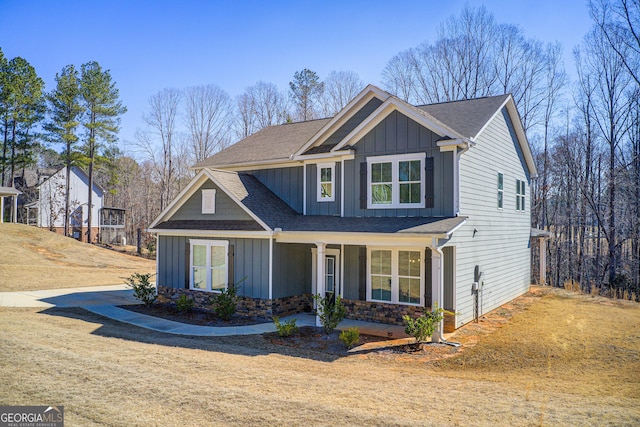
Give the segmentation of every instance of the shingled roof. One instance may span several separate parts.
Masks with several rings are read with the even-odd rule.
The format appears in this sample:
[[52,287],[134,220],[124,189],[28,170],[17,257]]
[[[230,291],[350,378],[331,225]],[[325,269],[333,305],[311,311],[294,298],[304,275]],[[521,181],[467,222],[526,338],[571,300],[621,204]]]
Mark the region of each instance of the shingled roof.
[[486,124],[507,99],[509,95],[503,95],[456,101],[425,105],[415,107],[432,116],[465,137],[475,138]]
[[291,156],[326,124],[330,119],[315,120],[271,126],[267,127],[206,159],[196,164],[194,168],[230,166],[236,164],[271,161],[287,161]]

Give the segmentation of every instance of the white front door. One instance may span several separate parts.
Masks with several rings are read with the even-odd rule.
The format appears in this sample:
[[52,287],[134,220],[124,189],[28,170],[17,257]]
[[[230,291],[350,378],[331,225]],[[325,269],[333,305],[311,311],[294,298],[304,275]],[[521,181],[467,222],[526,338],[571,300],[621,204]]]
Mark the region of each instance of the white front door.
[[[340,276],[340,249],[325,249],[324,276],[324,286],[326,293],[332,292],[335,295],[342,295],[342,292]],[[312,247],[312,292],[314,295],[318,293],[317,278],[317,249]]]

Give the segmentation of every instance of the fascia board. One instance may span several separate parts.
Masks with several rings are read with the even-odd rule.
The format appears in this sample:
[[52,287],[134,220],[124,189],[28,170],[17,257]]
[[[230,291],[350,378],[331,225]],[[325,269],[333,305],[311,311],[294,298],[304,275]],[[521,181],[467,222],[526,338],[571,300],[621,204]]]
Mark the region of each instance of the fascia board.
[[245,231],[231,230],[227,231],[219,230],[199,230],[177,229],[156,229],[150,228],[144,231],[153,233],[159,236],[183,236],[206,237],[248,238],[270,239],[273,234],[271,231]]
[[364,105],[375,97],[385,101],[391,96],[389,94],[372,85],[368,85],[364,90],[351,101],[331,120],[324,126],[306,143],[294,154],[294,158],[301,155],[320,140],[328,134],[331,134],[341,126],[349,119]]
[[[217,165],[212,169],[231,171],[242,171],[260,169],[267,169],[302,166],[298,161],[279,159],[278,160],[255,162],[237,163],[222,165]],[[198,172],[204,169],[213,168],[208,166],[197,167],[199,168],[191,167],[189,170]]]
[[331,244],[364,245],[377,246],[414,247],[417,245],[428,246],[433,238],[440,239],[448,238],[450,235],[444,234],[394,233],[346,233],[324,232],[308,232],[286,231],[279,231],[275,233],[275,240],[279,243],[320,243]]

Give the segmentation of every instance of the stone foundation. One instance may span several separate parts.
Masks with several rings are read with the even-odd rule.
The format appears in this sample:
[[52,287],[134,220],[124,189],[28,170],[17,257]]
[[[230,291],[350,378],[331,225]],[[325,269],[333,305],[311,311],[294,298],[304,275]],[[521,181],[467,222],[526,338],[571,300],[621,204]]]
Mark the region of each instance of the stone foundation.
[[[311,294],[300,295],[273,299],[271,300],[239,296],[238,301],[237,314],[248,317],[258,317],[271,319],[275,316],[281,317],[304,312],[311,312],[313,305]],[[216,294],[209,292],[180,288],[171,288],[163,286],[158,286],[158,295],[173,301],[175,301],[182,295],[186,295],[194,300],[195,307],[205,310],[212,310],[211,304],[211,300]]]
[[411,317],[417,317],[421,315],[425,309],[424,307],[390,304],[357,300],[342,299],[347,312],[346,317],[351,319],[371,322],[375,322],[396,325],[403,325],[403,316],[408,315]]

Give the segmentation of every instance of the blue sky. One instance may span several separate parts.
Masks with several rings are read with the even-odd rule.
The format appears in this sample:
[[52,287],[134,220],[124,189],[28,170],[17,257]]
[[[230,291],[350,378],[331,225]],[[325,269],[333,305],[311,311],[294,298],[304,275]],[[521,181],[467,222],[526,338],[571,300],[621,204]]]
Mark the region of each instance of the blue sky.
[[331,0],[287,1],[150,1],[122,0],[101,1],[43,0],[0,0],[0,46],[8,59],[19,55],[32,63],[50,91],[55,85],[55,74],[68,64],[80,65],[94,59],[105,68],[110,69],[128,111],[122,118],[121,148],[134,144],[136,128],[142,127],[141,116],[146,110],[148,97],[164,88],[215,83],[234,97],[259,80],[274,83],[284,91],[295,72],[308,67],[324,79],[331,70],[352,70],[366,83],[379,84],[381,72],[389,59],[400,51],[434,39],[438,24],[461,10],[466,3],[472,6],[486,5],[498,22],[519,24],[527,36],[546,42],[559,40],[564,46],[567,71],[574,76],[571,52],[591,26],[585,0],[488,0],[404,1],[400,0],[336,1]]

